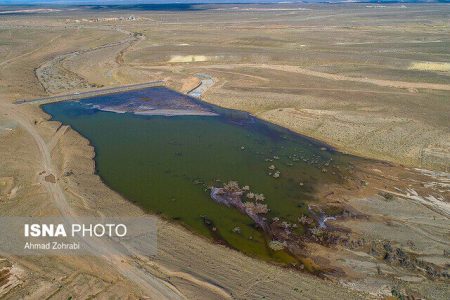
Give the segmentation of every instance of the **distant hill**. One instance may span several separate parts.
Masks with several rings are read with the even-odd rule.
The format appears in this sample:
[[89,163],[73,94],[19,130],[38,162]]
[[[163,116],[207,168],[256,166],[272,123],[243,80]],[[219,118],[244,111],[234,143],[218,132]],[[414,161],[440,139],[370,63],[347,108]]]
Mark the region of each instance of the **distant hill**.
[[130,0],[55,0],[0,0],[0,5],[77,5],[122,5],[129,6],[139,4],[224,4],[228,3],[239,4],[250,3],[248,4],[267,3],[282,3],[286,4],[303,3],[450,3],[450,0]]

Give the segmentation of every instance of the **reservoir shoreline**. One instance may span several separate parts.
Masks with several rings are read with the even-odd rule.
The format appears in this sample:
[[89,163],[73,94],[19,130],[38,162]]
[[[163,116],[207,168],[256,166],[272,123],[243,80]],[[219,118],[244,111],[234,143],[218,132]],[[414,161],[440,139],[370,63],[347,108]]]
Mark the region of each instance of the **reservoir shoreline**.
[[[280,126],[253,116],[249,113],[237,110],[227,109],[211,104],[205,102],[197,98],[189,97],[189,100],[194,102],[220,115],[219,117],[211,116],[198,117],[205,118],[218,118],[232,126],[242,127],[244,128],[258,125],[264,131],[276,132],[277,137],[288,136],[293,139],[297,139],[301,140],[324,153],[329,153],[326,155],[341,155],[344,157],[352,157],[345,154],[341,153],[324,143],[302,135]],[[179,221],[173,215],[147,207],[125,192],[119,188],[115,187],[113,183],[104,176],[99,168],[98,144],[81,132],[72,127],[75,131],[89,142],[93,149],[94,174],[98,176],[102,182],[104,184],[132,203],[137,205],[149,213],[159,215],[169,221],[174,221],[196,234],[200,232],[192,228],[192,225],[187,224],[183,221]],[[214,240],[220,243],[220,239],[213,238],[218,234],[213,225],[208,227],[209,233],[205,237],[209,240]],[[277,264],[281,261],[270,259],[249,253],[247,255],[264,260],[269,260]],[[155,120],[175,120],[173,116],[160,116]],[[109,109],[105,110],[99,109],[105,113],[115,115],[119,118],[123,113],[116,114]],[[150,117],[135,113],[135,118],[140,119]],[[55,121],[54,116],[41,106],[45,113],[51,116],[51,120]],[[237,247],[232,245],[223,240],[230,248],[242,251]],[[286,265],[286,261],[294,261],[286,258],[280,259],[285,262],[280,265]],[[261,237],[267,235],[267,232],[259,232]],[[355,157],[356,161],[365,161],[367,160]],[[305,206],[304,215],[309,213]],[[174,90],[166,89],[171,92],[175,92]],[[204,220],[205,224],[211,221]],[[114,96],[122,95],[119,93]],[[49,106],[54,104],[45,104]],[[269,251],[267,246],[264,247]],[[71,125],[64,123],[63,125]],[[310,271],[314,272],[312,268]]]
[[[256,118],[245,112],[225,109],[210,104],[204,103],[200,100],[195,98],[189,97],[189,100],[201,105],[201,106],[220,114],[221,116],[217,117],[213,116],[199,116],[194,118],[200,118],[199,122],[203,122],[212,118],[219,124],[229,124],[227,126],[234,128],[243,128],[241,130],[255,130],[253,128],[259,131],[266,132],[271,132],[271,134],[276,135],[280,142],[286,139],[299,140],[306,145],[310,145],[311,149],[317,149],[318,155],[326,154],[327,156],[336,154],[336,151],[323,143],[318,142],[302,136],[284,128]],[[136,198],[130,197],[129,193],[134,193],[133,191],[123,192],[120,188],[114,187],[110,177],[109,179],[102,174],[101,167],[99,169],[99,156],[98,154],[99,144],[81,132],[78,131],[76,127],[70,126],[79,134],[87,139],[93,148],[94,158],[93,156],[95,174],[99,176],[103,183],[118,193],[125,198],[145,209],[147,211],[151,213],[164,216],[168,220],[177,220],[177,218],[174,219],[174,215],[164,213],[164,211],[160,212],[157,210],[143,206],[136,201]],[[162,121],[167,120],[175,120],[181,116],[175,117],[159,117],[153,116],[153,121],[149,120],[147,122],[153,122],[156,120]],[[101,113],[112,118],[120,118],[124,117],[124,114],[114,114],[108,109],[105,113]],[[129,118],[141,120],[142,118],[146,119],[150,116],[145,116],[136,114],[135,116]],[[211,238],[218,233],[211,227],[208,234]],[[55,120],[51,113],[44,106],[43,110],[53,118],[50,120]],[[232,180],[234,175],[228,175],[231,177],[225,177],[224,179]],[[259,232],[260,240],[265,233]],[[186,116],[181,119],[191,118],[191,117]],[[240,144],[235,147],[244,147]],[[231,248],[236,248],[236,246],[230,245]],[[308,213],[305,208],[303,213]],[[250,239],[256,232],[250,235]],[[220,127],[225,125],[216,125]],[[210,222],[205,219],[204,222]],[[180,224],[185,222],[176,222]],[[167,91],[174,92],[173,90],[169,90]],[[265,164],[270,165],[267,161]],[[71,125],[66,123],[63,125]],[[74,105],[79,102],[78,100]],[[52,104],[46,104],[51,106]],[[241,142],[245,144],[245,141]],[[193,197],[199,197],[201,195]],[[300,199],[305,197],[304,195]]]

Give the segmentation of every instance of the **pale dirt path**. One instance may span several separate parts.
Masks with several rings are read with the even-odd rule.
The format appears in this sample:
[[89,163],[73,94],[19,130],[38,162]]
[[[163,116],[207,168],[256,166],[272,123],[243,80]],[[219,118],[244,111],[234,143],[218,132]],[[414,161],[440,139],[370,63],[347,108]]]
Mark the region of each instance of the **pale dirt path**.
[[[128,257],[126,257],[114,249],[114,245],[104,241],[92,239],[86,239],[85,241],[94,255],[99,250],[109,254],[101,256],[105,261],[116,269],[119,273],[132,282],[136,284],[153,299],[181,299],[185,298],[177,289],[168,283],[137,267],[130,262]],[[57,174],[52,162],[50,153],[47,144],[27,117],[15,106],[0,103],[0,111],[9,113],[21,126],[24,129],[28,132],[37,146],[41,155],[42,168],[46,171],[46,174]],[[59,184],[45,181],[42,175],[39,182],[46,188],[48,192],[53,198],[53,202],[66,221],[71,222],[76,222],[77,218],[75,211],[70,206]]]
[[67,125],[61,125],[57,130],[55,134],[53,135],[51,139],[47,144],[49,152],[51,153],[58,143],[60,139],[66,132],[69,128],[69,126]]
[[390,80],[367,78],[361,78],[353,77],[342,75],[333,74],[322,72],[314,71],[295,66],[273,65],[264,65],[255,65],[261,68],[277,70],[296,73],[333,80],[340,81],[351,81],[356,82],[373,84],[378,86],[411,89],[422,89],[443,90],[450,91],[450,84],[438,84],[432,83],[414,82],[410,82]]
[[[246,67],[260,69],[267,69],[288,72],[295,73],[337,81],[347,81],[372,84],[383,87],[387,87],[407,89],[422,89],[439,90],[450,91],[450,84],[443,84],[419,82],[408,82],[402,81],[367,78],[361,78],[315,71],[303,68],[297,66],[287,65],[257,64],[212,64],[210,65],[206,65],[196,66],[197,69],[231,69]],[[174,68],[180,67],[180,65],[174,66],[169,66],[165,65],[159,66],[138,66],[130,62],[129,66],[138,67],[145,69],[166,69],[170,70]],[[191,66],[186,68],[193,68]]]

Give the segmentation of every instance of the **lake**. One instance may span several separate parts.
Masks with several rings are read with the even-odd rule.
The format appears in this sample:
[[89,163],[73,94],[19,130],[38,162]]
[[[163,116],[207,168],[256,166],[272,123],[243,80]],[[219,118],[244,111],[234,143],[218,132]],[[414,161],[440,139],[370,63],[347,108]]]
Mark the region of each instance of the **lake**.
[[[248,193],[263,194],[269,211],[263,216],[268,223],[275,218],[294,224],[298,223],[298,217],[309,214],[307,204],[316,201],[315,193],[324,185],[343,182],[349,165],[359,159],[332,150],[327,146],[255,118],[245,113],[215,107],[162,87],[157,87],[73,101],[67,101],[44,105],[42,109],[56,120],[70,126],[89,140],[95,148],[96,171],[107,185],[144,209],[179,223],[197,233],[254,257],[284,263],[296,261],[287,251],[275,251],[267,246],[271,238],[261,230],[250,217],[233,208],[212,201],[210,187],[222,187],[225,182],[236,181],[241,186],[248,186]],[[302,226],[298,226],[293,230],[302,235]]]

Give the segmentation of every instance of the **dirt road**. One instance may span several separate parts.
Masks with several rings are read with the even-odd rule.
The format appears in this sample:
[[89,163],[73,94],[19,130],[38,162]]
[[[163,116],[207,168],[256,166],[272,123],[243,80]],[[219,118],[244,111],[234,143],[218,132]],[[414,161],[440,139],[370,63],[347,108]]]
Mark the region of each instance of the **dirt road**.
[[[141,268],[136,267],[130,259],[116,251],[112,242],[94,239],[85,239],[85,241],[94,255],[99,251],[109,254],[103,256],[105,262],[115,267],[116,270],[127,279],[136,284],[153,299],[181,299],[185,297],[173,286],[166,282],[146,272]],[[41,157],[42,169],[47,174],[57,174],[52,162],[48,146],[29,119],[15,106],[0,103],[0,107],[1,111],[9,113],[12,118],[24,129],[28,132],[39,149]],[[77,218],[76,214],[69,204],[58,182],[54,183],[46,181],[43,176],[40,176],[40,184],[46,188],[49,194],[53,199],[54,204],[67,222],[77,222]]]
[[[309,76],[322,78],[330,80],[341,81],[347,81],[372,84],[383,87],[388,87],[408,89],[424,89],[437,90],[450,91],[450,84],[443,84],[420,82],[410,82],[402,81],[367,78],[352,77],[348,76],[323,72],[315,71],[296,66],[288,65],[262,64],[247,64],[213,64],[201,66],[202,69],[218,69],[231,70],[237,68],[246,68],[267,69],[288,72],[301,74]],[[170,69],[175,68],[172,66],[136,66],[133,64],[129,65],[146,69]]]

